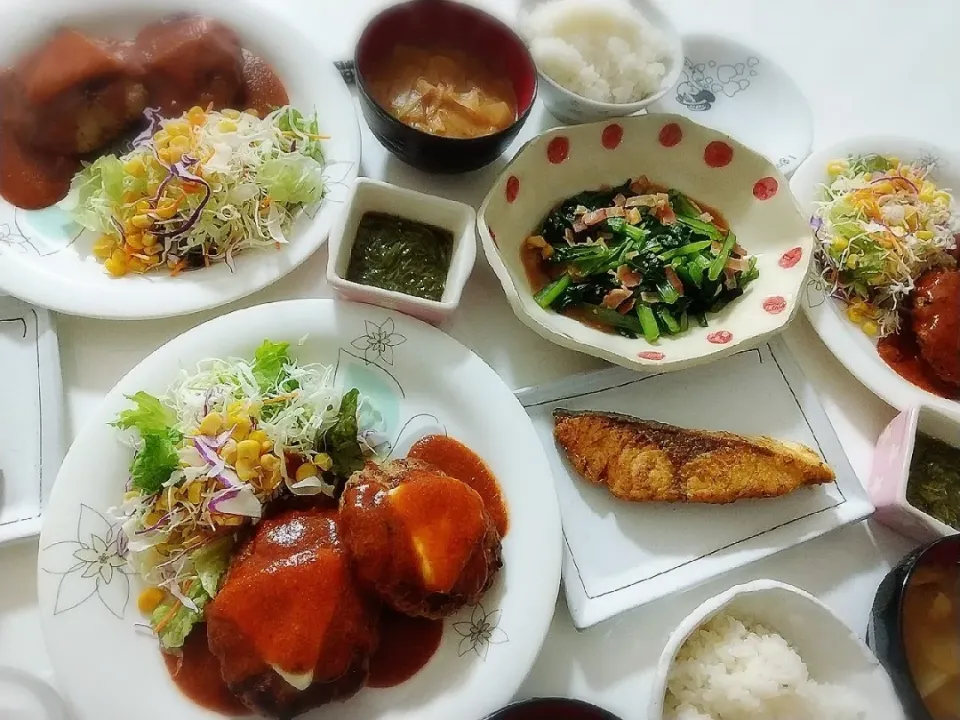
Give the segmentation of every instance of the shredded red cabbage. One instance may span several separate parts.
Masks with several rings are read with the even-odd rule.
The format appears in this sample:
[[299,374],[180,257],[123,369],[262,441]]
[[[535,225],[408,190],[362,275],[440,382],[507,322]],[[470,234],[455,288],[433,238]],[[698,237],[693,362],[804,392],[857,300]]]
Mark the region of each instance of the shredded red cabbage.
[[152,108],[148,107],[143,112],[144,117],[148,120],[148,126],[143,131],[136,136],[132,142],[133,149],[139,147],[151,141],[154,134],[159,130],[161,122],[163,118],[158,108]]

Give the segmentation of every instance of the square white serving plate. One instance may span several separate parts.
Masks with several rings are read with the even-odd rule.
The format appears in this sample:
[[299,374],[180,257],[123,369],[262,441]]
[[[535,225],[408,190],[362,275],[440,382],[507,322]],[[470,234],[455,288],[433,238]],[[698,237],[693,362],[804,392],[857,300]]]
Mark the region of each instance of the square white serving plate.
[[56,476],[63,454],[63,411],[61,373],[57,337],[50,313],[10,297],[0,295],[0,400],[3,410],[0,417],[0,544],[35,536],[40,530],[42,510]]
[[[643,375],[619,367],[570,377],[554,383],[518,391],[517,396],[528,411],[551,462],[561,509],[565,546],[563,585],[575,627],[584,629],[624,611],[715,578],[721,574],[871,515],[873,508],[812,388],[780,339],[702,366],[675,373]],[[626,503],[579,477],[553,439],[553,409],[558,408],[611,411],[690,428],[727,431],[747,435],[764,435],[799,442],[815,449],[837,473],[837,483],[799,490],[781,498],[739,501],[728,505]]]

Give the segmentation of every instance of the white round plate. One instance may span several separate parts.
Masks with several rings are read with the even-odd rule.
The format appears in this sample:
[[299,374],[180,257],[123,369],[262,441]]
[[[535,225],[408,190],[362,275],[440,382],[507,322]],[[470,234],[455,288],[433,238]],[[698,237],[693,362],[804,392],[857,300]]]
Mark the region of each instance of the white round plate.
[[679,83],[668,93],[648,109],[652,112],[681,114],[709,127],[731,135],[771,160],[783,174],[789,176],[809,154],[813,137],[813,119],[807,100],[789,75],[776,64],[755,50],[723,37],[707,34],[684,36],[684,61]]
[[[914,385],[896,373],[878,356],[876,339],[869,337],[846,318],[843,302],[825,296],[816,282],[807,285],[802,304],[807,315],[822,340],[846,368],[876,395],[899,410],[906,410],[920,404],[925,404],[960,418],[960,402],[935,395]],[[960,192],[960,156],[926,142],[903,138],[870,136],[844,141],[813,154],[801,165],[791,179],[790,188],[808,217],[812,217],[823,184],[828,180],[826,168],[829,161],[854,155],[874,153],[899,157],[903,162],[916,161],[935,163],[930,177],[940,187]]]
[[[408,682],[388,690],[364,690],[350,700],[313,711],[308,717],[350,720],[478,720],[509,701],[534,663],[550,624],[560,581],[561,539],[559,512],[547,459],[525,411],[500,378],[469,349],[427,324],[371,306],[324,300],[302,300],[253,307],[212,320],[171,341],[144,360],[111,391],[76,440],[65,459],[46,512],[40,544],[38,583],[43,632],[60,686],[82,720],[126,720],[134,708],[138,720],[194,720],[213,716],[181,695],[168,676],[156,640],[134,627],[143,620],[135,607],[139,584],[119,558],[118,530],[104,515],[122,497],[131,455],[108,424],[129,403],[123,397],[139,390],[161,394],[179,371],[209,356],[249,356],[264,339],[289,341],[297,359],[335,366],[338,385],[360,388],[383,415],[398,456],[424,433],[446,431],[483,457],[500,482],[511,525],[503,543],[504,569],[481,603],[448,619],[441,647],[425,668]],[[96,562],[83,561],[80,550],[93,547],[101,553]]]
[[110,319],[146,319],[186,314],[228,303],[260,290],[293,270],[322,245],[350,183],[358,173],[361,149],[359,129],[351,95],[332,63],[324,56],[322,31],[289,26],[268,4],[245,0],[227,4],[213,0],[145,0],[133,4],[125,0],[92,0],[80,4],[67,0],[48,0],[24,12],[2,14],[0,25],[0,67],[8,66],[42,41],[57,26],[71,26],[96,37],[131,38],[143,25],[181,11],[218,18],[239,33],[244,46],[264,57],[275,69],[287,88],[291,104],[306,111],[316,108],[322,132],[331,138],[323,144],[328,192],[317,212],[302,213],[294,225],[289,245],[279,250],[243,254],[236,259],[234,272],[224,264],[175,276],[157,273],[112,279],[91,253],[95,233],[83,232],[56,206],[39,211],[20,211],[0,198],[0,291],[63,313]]

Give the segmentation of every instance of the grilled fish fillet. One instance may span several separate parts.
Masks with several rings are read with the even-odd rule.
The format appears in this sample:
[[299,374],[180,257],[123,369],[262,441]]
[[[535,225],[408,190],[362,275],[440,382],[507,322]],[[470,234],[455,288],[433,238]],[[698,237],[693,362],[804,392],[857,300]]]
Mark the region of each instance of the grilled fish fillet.
[[591,411],[579,412],[556,409],[554,435],[573,465],[589,482],[606,486],[615,497],[634,502],[662,501],[671,502],[727,503],[746,498],[764,498],[784,495],[804,486],[833,482],[835,474],[812,449],[799,444],[777,441],[767,437],[743,437],[731,433],[692,430],[618,414]]

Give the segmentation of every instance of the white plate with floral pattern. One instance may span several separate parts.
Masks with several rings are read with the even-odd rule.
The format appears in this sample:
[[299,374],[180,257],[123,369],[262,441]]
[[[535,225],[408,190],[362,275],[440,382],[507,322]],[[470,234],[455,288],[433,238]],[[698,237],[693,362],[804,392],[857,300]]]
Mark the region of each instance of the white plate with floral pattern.
[[559,586],[561,557],[560,517],[548,462],[525,410],[498,376],[476,355],[440,331],[421,322],[371,306],[323,300],[302,300],[253,307],[207,322],[163,346],[130,372],[109,394],[69,450],[50,499],[40,543],[38,581],[43,633],[61,687],[80,720],[122,720],[134,713],[139,720],[192,720],[213,715],[184,697],[169,678],[155,638],[136,629],[143,620],[134,602],[140,585],[125,563],[118,528],[107,519],[107,511],[122,497],[131,455],[108,424],[136,390],[161,394],[181,368],[191,368],[206,356],[249,356],[265,338],[289,341],[298,360],[333,365],[339,385],[360,388],[383,415],[386,432],[399,454],[425,432],[444,431],[464,442],[485,460],[499,480],[511,523],[503,544],[504,569],[481,602],[448,619],[439,651],[413,679],[388,690],[363,690],[348,701],[314,711],[309,717],[360,720],[478,720],[510,701],[533,664],[551,622]]
[[307,112],[316,109],[321,130],[329,139],[323,141],[327,193],[319,206],[302,210],[290,233],[290,243],[278,251],[249,252],[236,257],[233,270],[224,263],[173,277],[163,271],[112,279],[91,252],[96,235],[74,224],[67,213],[55,206],[37,211],[22,211],[0,198],[0,291],[65,314],[124,320],[167,317],[191,313],[229,303],[263,288],[294,270],[325,242],[334,218],[358,172],[361,152],[359,128],[351,95],[332,63],[324,57],[322,34],[292,27],[265,4],[249,2],[223,3],[212,0],[147,0],[138,3],[116,0],[77,3],[70,0],[50,0],[23,12],[0,13],[0,68],[5,67],[42,42],[54,27],[69,26],[97,37],[130,38],[146,24],[182,11],[216,18],[235,30],[245,47],[261,55],[274,67],[287,89],[291,104]]
[[[727,136],[679,116],[658,114],[621,118],[615,121],[551,129],[527,143],[502,172],[479,210],[478,227],[485,252],[517,316],[538,334],[560,345],[631,368],[653,371],[675,370],[716,359],[763,340],[782,330],[795,315],[813,249],[813,235],[781,172],[767,159]],[[608,333],[537,305],[521,257],[520,246],[557,204],[583,191],[616,186],[641,175],[658,184],[677,189],[722,213],[744,248],[758,258],[759,278],[719,313],[708,315],[709,327],[692,327],[684,334],[661,338],[656,344]]]

